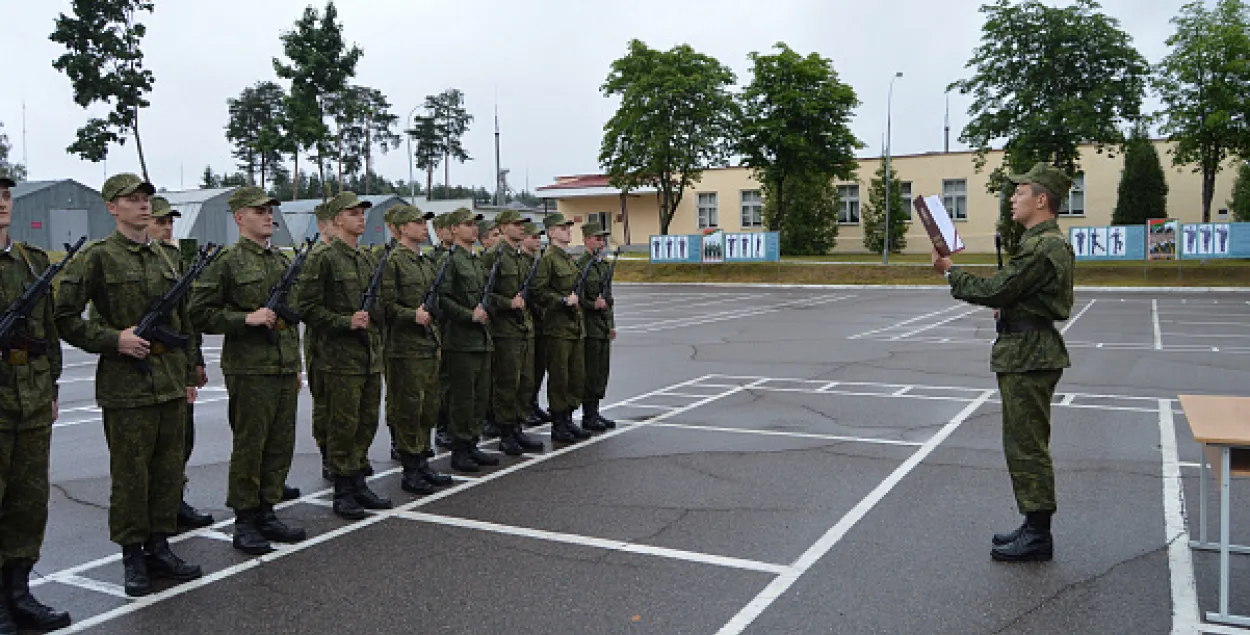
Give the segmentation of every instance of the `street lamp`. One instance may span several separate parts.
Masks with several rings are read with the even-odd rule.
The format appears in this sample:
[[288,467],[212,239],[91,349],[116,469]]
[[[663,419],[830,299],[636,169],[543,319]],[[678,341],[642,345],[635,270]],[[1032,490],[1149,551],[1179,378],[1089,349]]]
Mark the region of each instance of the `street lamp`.
[[885,199],[884,222],[883,251],[883,264],[888,265],[889,259],[889,249],[890,227],[889,219],[890,203],[891,150],[892,96],[894,81],[903,76],[903,72],[898,72],[891,78],[887,103],[887,139],[885,153]]
[[[410,193],[410,204],[415,205],[415,202],[414,157],[411,146],[412,135],[406,130],[405,135],[407,138],[407,149],[409,173]],[[407,118],[407,122],[411,128],[413,124],[413,117],[416,111],[422,105],[418,105],[411,110]]]

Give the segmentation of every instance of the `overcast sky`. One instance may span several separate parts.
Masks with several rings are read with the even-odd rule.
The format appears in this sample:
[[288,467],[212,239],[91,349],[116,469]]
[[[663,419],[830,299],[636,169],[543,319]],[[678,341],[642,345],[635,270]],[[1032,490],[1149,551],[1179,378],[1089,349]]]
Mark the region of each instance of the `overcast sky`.
[[[852,122],[854,133],[869,146],[861,155],[878,155],[885,130],[889,80],[897,70],[905,73],[893,90],[893,153],[921,153],[943,148],[944,86],[962,77],[981,30],[980,0],[635,0],[609,3],[592,0],[493,1],[479,0],[339,0],[346,38],[365,50],[354,82],[384,91],[401,120],[428,95],[450,87],[460,88],[475,119],[464,141],[473,161],[452,165],[452,183],[490,186],[494,167],[493,112],[497,97],[502,138],[502,163],[515,189],[547,185],[558,175],[598,172],[597,157],[603,127],[616,105],[598,91],[613,60],[624,54],[628,40],[638,38],[658,49],[685,42],[733,68],[741,85],[750,81],[748,52],[767,51],[780,40],[802,54],[815,51],[831,59],[842,80],[853,86],[862,103]],[[197,187],[206,164],[219,171],[236,169],[223,130],[227,117],[226,100],[257,81],[276,80],[271,59],[282,54],[279,37],[301,14],[308,0],[155,0],[156,12],[142,16],[149,29],[142,47],[157,82],[140,124],[151,176],[158,186],[173,190]],[[26,152],[31,179],[72,178],[98,188],[106,172],[138,171],[133,142],[112,149],[106,166],[82,161],[64,151],[89,115],[73,103],[69,80],[50,66],[63,49],[48,39],[58,13],[69,10],[69,0],[2,0],[5,27],[0,31],[0,59],[5,60],[0,115],[18,161],[23,157],[22,117],[25,102]],[[1154,64],[1165,54],[1171,19],[1183,0],[1105,0],[1103,9],[1120,20],[1141,53]],[[376,170],[388,178],[408,178],[403,148],[378,158]],[[966,99],[951,95],[952,149],[966,119]]]

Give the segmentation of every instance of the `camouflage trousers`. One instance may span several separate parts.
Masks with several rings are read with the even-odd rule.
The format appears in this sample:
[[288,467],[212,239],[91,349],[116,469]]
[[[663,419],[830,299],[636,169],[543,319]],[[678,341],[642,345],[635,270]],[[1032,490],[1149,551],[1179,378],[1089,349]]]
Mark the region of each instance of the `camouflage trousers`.
[[519,424],[525,420],[533,392],[533,338],[496,338],[494,342],[494,350],[492,354],[492,406],[497,423],[505,425]]
[[109,517],[110,539],[121,546],[146,542],[151,534],[174,534],[177,530],[176,514],[181,501],[185,472],[184,460],[185,410],[187,403],[183,397],[155,405],[130,408],[103,408],[103,417],[106,441],[110,454],[110,471],[111,487]]
[[1019,512],[1053,512],[1057,510],[1053,466],[1049,448],[1051,403],[1057,384],[1062,374],[1061,369],[1012,373],[1001,373],[997,375],[1002,404],[1004,454],[1011,478]]
[[294,449],[299,388],[297,374],[277,375],[226,375],[225,380],[229,396],[228,418],[233,437],[228,479],[227,506],[237,511],[256,509],[263,503],[274,504],[281,502],[284,484],[290,468]]
[[311,422],[312,426],[312,435],[316,444],[324,457],[326,453],[326,438],[327,422],[329,418],[323,393],[324,387],[321,373],[313,368],[309,362],[306,373],[312,404]]
[[366,375],[352,375],[338,374],[324,377],[324,385],[321,391],[328,417],[326,425],[326,454],[331,473],[342,476],[354,475],[366,467],[368,451],[377,433],[382,380],[380,372]]
[[[51,425],[33,429],[0,431],[0,560],[5,564],[16,561],[34,562],[39,559],[48,517],[50,444],[52,430]],[[5,413],[0,415],[0,420],[15,421]],[[52,416],[49,407],[48,420]]]
[[533,343],[533,348],[534,354],[533,373],[530,398],[532,402],[537,402],[539,391],[541,390],[546,372],[546,340],[540,336],[535,336]]
[[605,396],[610,373],[611,339],[587,338],[585,342],[585,392],[584,399],[589,400],[602,400]]
[[432,354],[427,357],[401,358],[390,358],[386,360],[386,422],[391,429],[396,449],[407,454],[420,454],[430,449],[430,436],[437,423],[439,408],[439,360]]
[[443,358],[447,366],[449,381],[448,391],[449,431],[457,441],[471,441],[481,433],[481,427],[486,414],[490,397],[491,353],[482,352],[444,351]]
[[445,352],[441,356],[439,364],[438,412],[437,421],[437,428],[441,430],[448,430],[450,426],[450,400],[449,396],[450,386],[450,376],[448,370],[447,354]]
[[585,370],[584,366],[585,348],[584,339],[570,339],[546,338],[547,390],[549,407],[556,412],[572,412],[580,406],[584,391]]

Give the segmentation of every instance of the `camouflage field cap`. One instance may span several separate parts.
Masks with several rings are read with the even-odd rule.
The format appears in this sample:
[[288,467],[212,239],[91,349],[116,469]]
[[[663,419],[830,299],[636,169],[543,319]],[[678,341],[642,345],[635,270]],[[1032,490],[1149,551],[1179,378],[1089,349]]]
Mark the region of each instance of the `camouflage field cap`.
[[567,220],[561,213],[554,213],[548,215],[543,219],[543,223],[546,229],[549,229],[556,226],[570,226],[574,224],[574,220]]
[[507,209],[498,213],[494,219],[495,225],[499,225],[519,223],[525,222],[525,220],[517,210]]
[[101,195],[106,202],[110,202],[121,196],[126,196],[141,190],[151,196],[157,191],[152,184],[145,181],[140,176],[130,173],[124,173],[113,176],[106,180],[101,190]]
[[524,222],[524,231],[526,236],[540,236],[545,233],[542,229],[538,227],[536,223],[530,222]]
[[326,212],[332,217],[345,210],[357,208],[371,208],[373,203],[360,199],[356,193],[349,191],[343,191],[338,194],[325,203],[326,207]]
[[610,236],[611,232],[604,229],[601,223],[596,221],[592,221],[584,224],[581,229],[583,237],[597,237]]
[[238,189],[230,196],[227,202],[229,209],[232,213],[244,208],[253,207],[258,208],[273,207],[281,205],[280,201],[270,196],[259,187],[245,186]]
[[461,207],[450,213],[443,215],[445,226],[450,227],[472,221],[477,222],[482,221],[484,217],[480,214],[474,215],[469,209]]
[[1034,165],[1029,171],[1023,174],[1013,174],[1008,177],[1010,181],[1016,184],[1038,184],[1047,188],[1062,202],[1067,196],[1071,188],[1072,180],[1065,172],[1053,166],[1039,162]]
[[0,171],[0,188],[14,188],[16,185],[16,181]]
[[495,227],[495,223],[492,221],[487,219],[478,220],[478,228],[480,236],[486,236],[489,232],[489,231]]
[[172,208],[169,202],[166,198],[159,196],[155,196],[150,199],[150,216],[154,218],[175,217],[181,217],[180,213]]
[[434,217],[433,213],[423,213],[415,206],[404,204],[400,204],[389,209],[386,214],[386,223],[398,227],[411,222],[422,222]]

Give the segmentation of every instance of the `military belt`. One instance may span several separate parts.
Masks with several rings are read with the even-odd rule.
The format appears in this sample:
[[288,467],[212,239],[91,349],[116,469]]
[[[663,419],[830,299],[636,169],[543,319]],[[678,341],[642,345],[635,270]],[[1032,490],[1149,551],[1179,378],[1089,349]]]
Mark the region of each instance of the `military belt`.
[[999,333],[1012,333],[1041,332],[1054,330],[1055,326],[1053,321],[1039,318],[1014,318],[1010,320],[1001,320],[996,323],[996,331]]

